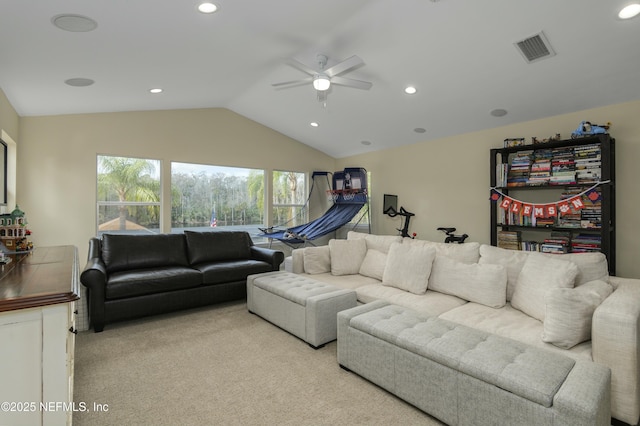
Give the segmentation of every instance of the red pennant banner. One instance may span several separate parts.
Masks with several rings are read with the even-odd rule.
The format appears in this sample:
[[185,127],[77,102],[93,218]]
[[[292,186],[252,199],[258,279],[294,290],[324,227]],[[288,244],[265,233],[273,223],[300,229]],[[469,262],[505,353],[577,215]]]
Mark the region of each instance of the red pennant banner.
[[575,198],[571,198],[569,201],[574,209],[575,210],[580,210],[584,208],[584,205],[582,201],[581,197],[573,197]]
[[562,202],[558,204],[558,210],[561,215],[564,215],[570,213],[571,209],[571,208],[568,202]]
[[545,210],[544,206],[535,205],[533,209],[534,211],[534,217],[538,218],[545,217]]
[[512,199],[508,197],[504,196],[502,201],[500,205],[500,207],[506,210],[508,210],[512,201]]
[[533,211],[533,205],[527,204],[523,204],[522,207],[522,214],[525,216],[531,216],[531,215]]
[[556,205],[547,205],[545,209],[546,217],[553,217],[557,215],[557,212]]
[[522,203],[519,202],[515,200],[513,200],[510,206],[510,211],[513,213],[519,213]]

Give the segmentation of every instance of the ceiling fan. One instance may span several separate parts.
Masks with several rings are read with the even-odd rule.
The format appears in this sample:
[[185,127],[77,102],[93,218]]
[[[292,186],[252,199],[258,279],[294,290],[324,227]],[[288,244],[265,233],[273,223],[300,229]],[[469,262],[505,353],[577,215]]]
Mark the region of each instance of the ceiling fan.
[[372,83],[343,77],[341,75],[364,63],[362,59],[355,55],[330,67],[325,69],[328,60],[327,55],[317,54],[317,68],[306,65],[294,59],[288,60],[288,64],[310,75],[303,79],[277,83],[271,85],[278,88],[289,88],[311,83],[318,94],[319,100],[324,100],[327,92],[332,84],[367,90],[372,87]]

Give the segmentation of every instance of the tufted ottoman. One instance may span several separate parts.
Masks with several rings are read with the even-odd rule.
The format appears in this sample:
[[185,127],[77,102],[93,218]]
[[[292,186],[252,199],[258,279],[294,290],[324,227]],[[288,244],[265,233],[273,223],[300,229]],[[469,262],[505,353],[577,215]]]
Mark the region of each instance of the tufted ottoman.
[[577,361],[563,355],[434,317],[426,317],[406,308],[378,301],[340,312],[338,316],[338,361],[341,366],[358,374],[426,412],[450,425],[610,425],[610,369],[589,361]]
[[308,278],[304,276],[282,271],[271,272],[247,276],[247,306],[249,311],[256,314],[307,342],[311,346],[316,349],[331,341],[336,339],[337,312],[357,306],[355,290],[347,290]]

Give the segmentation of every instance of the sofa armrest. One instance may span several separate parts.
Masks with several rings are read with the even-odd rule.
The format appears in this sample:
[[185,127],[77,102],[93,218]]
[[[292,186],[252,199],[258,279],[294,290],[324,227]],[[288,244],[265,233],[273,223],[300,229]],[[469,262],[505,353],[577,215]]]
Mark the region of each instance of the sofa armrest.
[[625,279],[616,277],[614,285],[617,289],[594,311],[592,327],[592,355],[595,362],[608,366],[612,372],[612,415],[617,419],[632,424],[636,424],[640,415],[640,356],[639,352],[640,336],[640,279]]
[[106,267],[103,261],[99,257],[89,258],[83,271],[80,276],[80,281],[87,289],[89,315],[91,323],[95,332],[103,331],[105,319],[105,308],[106,288],[107,276]]
[[251,246],[251,259],[263,261],[270,264],[272,268],[272,271],[276,271],[280,269],[280,265],[284,262],[284,254],[282,251],[261,247],[255,246]]
[[304,248],[300,248],[292,250],[291,255],[291,271],[292,273],[301,274],[305,272],[304,267]]

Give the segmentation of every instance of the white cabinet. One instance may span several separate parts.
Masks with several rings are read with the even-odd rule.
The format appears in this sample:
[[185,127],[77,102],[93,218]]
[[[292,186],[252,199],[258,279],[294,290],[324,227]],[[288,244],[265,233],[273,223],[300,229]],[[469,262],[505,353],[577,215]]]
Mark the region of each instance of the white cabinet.
[[[73,373],[75,334],[75,309],[74,292],[69,290],[77,279],[77,266],[74,261],[69,274],[50,274],[51,279],[71,278],[64,287],[66,296],[63,301],[38,306],[7,310],[0,312],[0,405],[0,425],[27,426],[37,425],[54,426],[71,424],[74,406],[73,401]],[[22,281],[36,278],[40,275],[34,267],[42,266],[32,260],[21,270],[18,264],[13,272],[19,275]],[[6,275],[0,281],[0,293],[6,295],[17,290],[15,286],[5,285],[5,280],[12,278]],[[16,304],[22,295],[4,299]],[[55,272],[49,262],[42,272]],[[26,302],[22,298],[20,307]],[[3,306],[0,298],[0,309]]]

